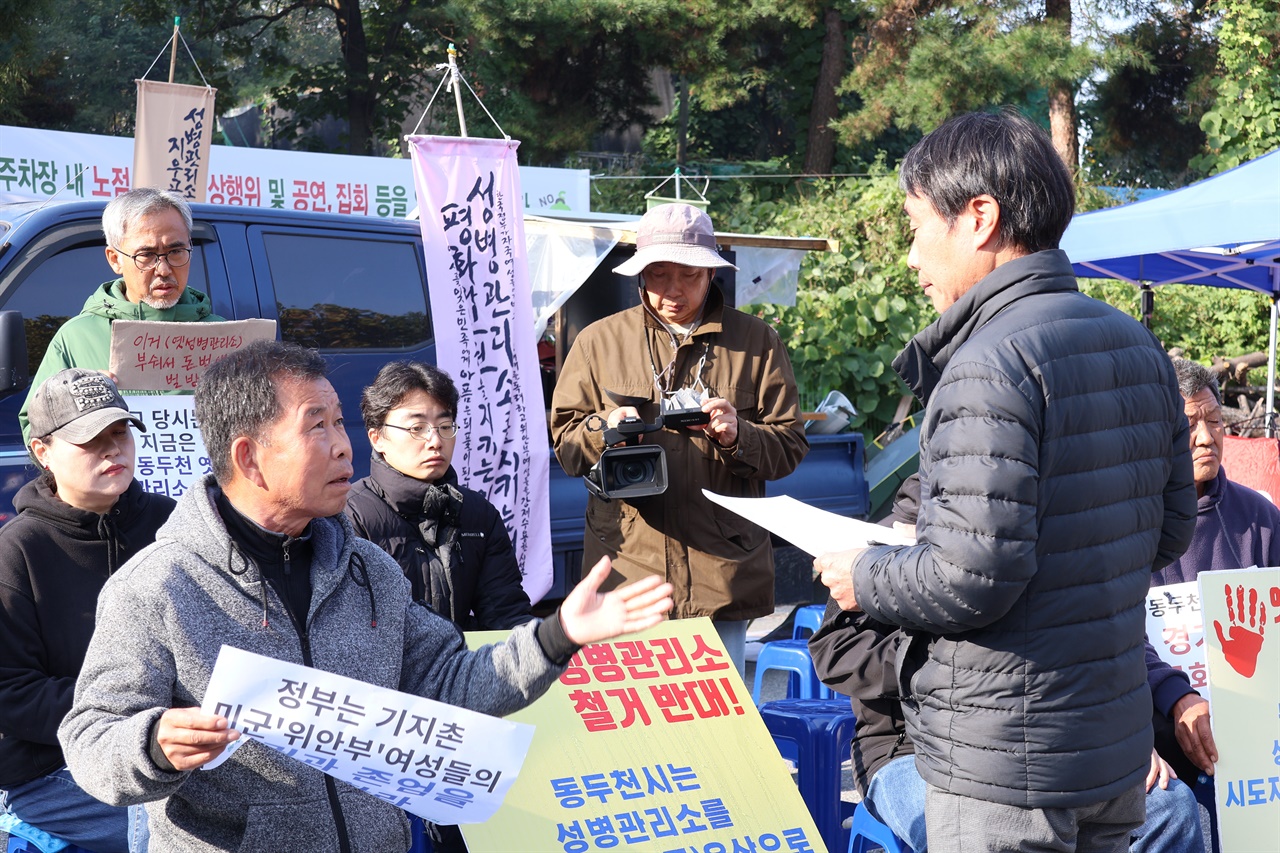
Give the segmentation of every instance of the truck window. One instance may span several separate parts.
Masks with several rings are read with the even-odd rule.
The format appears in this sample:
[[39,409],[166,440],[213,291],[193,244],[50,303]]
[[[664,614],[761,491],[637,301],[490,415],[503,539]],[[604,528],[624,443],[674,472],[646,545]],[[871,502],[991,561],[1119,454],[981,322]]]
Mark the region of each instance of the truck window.
[[[103,283],[117,279],[106,260],[100,231],[93,244],[73,245],[59,250],[36,263],[25,264],[18,277],[8,289],[3,309],[21,311],[24,321],[30,370],[34,372],[40,364],[53,336],[66,321],[77,314],[96,288]],[[207,293],[206,263],[201,245],[195,245],[187,286]]]
[[416,246],[410,241],[368,239],[276,233],[262,234],[273,283],[282,339],[320,350],[375,349],[385,351],[417,351],[432,339],[432,332],[423,271]]

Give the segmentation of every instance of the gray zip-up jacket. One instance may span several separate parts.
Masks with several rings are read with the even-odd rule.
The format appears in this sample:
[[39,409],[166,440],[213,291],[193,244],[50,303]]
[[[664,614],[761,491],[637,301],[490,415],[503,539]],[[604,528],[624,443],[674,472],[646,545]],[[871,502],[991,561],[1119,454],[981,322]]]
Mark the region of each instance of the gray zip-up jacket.
[[185,493],[155,542],[112,576],[99,597],[96,628],[76,687],[74,704],[58,733],[76,782],[92,795],[115,806],[147,802],[152,850],[213,851],[406,851],[411,840],[404,814],[391,804],[250,741],[215,770],[176,771],[161,769],[148,753],[151,729],[165,709],[200,705],[222,643],[494,715],[508,714],[533,702],[563,670],[542,651],[535,622],[517,627],[506,642],[467,652],[456,626],[411,600],[409,583],[397,563],[374,545],[355,536],[345,515],[313,521],[312,600],[301,637],[278,596],[236,548],[214,506],[211,476]]
[[1153,570],[1167,564],[1186,548],[1194,529],[1196,499],[1183,404],[1170,360],[1149,331],[1114,309],[1079,293],[1067,255],[1055,249],[1016,259],[991,272],[914,339],[893,365],[926,405],[921,432],[921,502],[914,548],[871,548],[856,562],[853,577],[857,601],[873,620],[905,627],[911,640],[898,659],[900,689],[921,775],[929,784],[957,794],[1027,808],[1074,808],[1110,800],[1143,781],[1152,748],[1151,693],[1146,680],[1143,603]]

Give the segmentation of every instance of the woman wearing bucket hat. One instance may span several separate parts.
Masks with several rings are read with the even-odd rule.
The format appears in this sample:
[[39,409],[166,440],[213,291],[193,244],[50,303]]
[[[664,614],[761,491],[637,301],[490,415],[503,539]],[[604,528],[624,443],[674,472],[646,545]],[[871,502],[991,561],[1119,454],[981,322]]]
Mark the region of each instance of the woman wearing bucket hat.
[[17,517],[0,529],[0,648],[5,649],[0,681],[0,808],[40,829],[97,853],[145,849],[145,824],[130,829],[130,809],[102,804],[79,788],[69,774],[55,732],[71,706],[74,686],[93,632],[97,597],[108,577],[152,541],[175,505],[169,497],[146,493],[133,477],[135,446],[130,424],[144,430],[143,424],[131,414],[112,381],[103,373],[72,368],[51,375],[32,396],[30,452],[42,474],[16,494]]
[[638,278],[640,304],[592,324],[578,335],[567,357],[553,396],[551,426],[557,458],[570,476],[584,476],[605,450],[603,425],[615,426],[626,416],[653,422],[664,409],[698,407],[709,416],[706,424],[647,433],[642,441],[665,448],[669,485],[663,494],[622,500],[587,499],[584,566],[609,554],[617,571],[628,580],[655,573],[675,585],[673,618],[710,617],[739,669],[744,672],[746,622],[773,611],[773,559],[767,532],[704,498],[702,489],[738,497],[762,497],[765,482],[790,475],[809,449],[798,414],[798,396],[788,354],[773,327],[727,306],[719,288],[711,285],[715,269],[737,269],[719,254],[711,221],[703,211],[686,204],[666,204],[650,210],[639,223],[635,255],[613,271]]

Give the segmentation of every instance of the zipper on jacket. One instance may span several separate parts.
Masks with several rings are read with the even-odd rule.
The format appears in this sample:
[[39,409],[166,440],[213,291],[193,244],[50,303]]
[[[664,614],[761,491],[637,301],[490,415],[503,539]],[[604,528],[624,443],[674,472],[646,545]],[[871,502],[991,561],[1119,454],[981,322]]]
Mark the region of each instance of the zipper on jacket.
[[291,573],[291,560],[289,548],[291,540],[286,538],[282,546],[284,575],[289,576]]
[[[333,777],[324,773],[326,791],[335,825],[339,847],[341,853],[351,853],[351,846],[347,828]],[[290,611],[300,641],[304,666],[313,667],[313,661],[309,641],[309,635],[305,627],[300,627]],[[288,558],[286,549],[286,567]]]

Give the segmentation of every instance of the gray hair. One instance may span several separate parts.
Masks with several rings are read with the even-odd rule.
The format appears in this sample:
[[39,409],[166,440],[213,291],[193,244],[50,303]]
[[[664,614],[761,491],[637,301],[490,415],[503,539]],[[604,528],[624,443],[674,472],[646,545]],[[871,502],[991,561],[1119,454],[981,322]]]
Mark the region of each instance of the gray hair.
[[1029,253],[1056,248],[1075,211],[1074,185],[1070,174],[1045,131],[1011,108],[995,113],[971,113],[953,117],[928,134],[907,153],[900,167],[900,187],[910,195],[927,200],[950,227],[972,199],[989,194],[999,205],[998,239],[1001,247],[1013,247]]
[[1171,359],[1176,373],[1180,392],[1184,398],[1189,399],[1207,388],[1220,406],[1222,402],[1221,392],[1218,380],[1214,373],[1199,363],[1184,358],[1172,357]]
[[200,424],[214,475],[220,485],[226,485],[232,473],[231,448],[234,441],[243,435],[261,442],[266,431],[282,414],[278,392],[281,381],[308,381],[325,378],[327,370],[326,362],[317,352],[294,344],[274,341],[257,341],[215,362],[201,379],[195,394],[195,413]]
[[115,198],[103,210],[102,225],[107,245],[120,248],[130,228],[141,218],[171,209],[177,210],[184,221],[189,236],[193,231],[193,223],[190,205],[180,193],[149,188],[137,188]]

